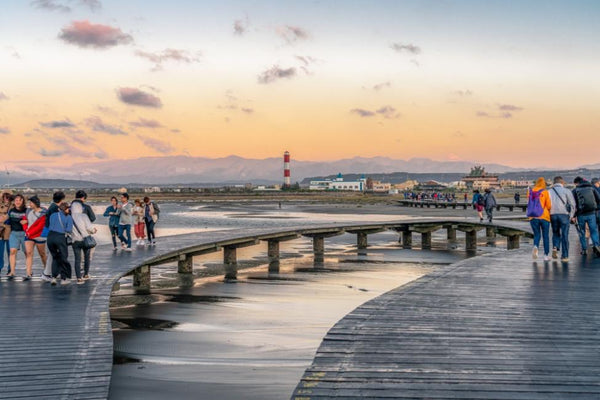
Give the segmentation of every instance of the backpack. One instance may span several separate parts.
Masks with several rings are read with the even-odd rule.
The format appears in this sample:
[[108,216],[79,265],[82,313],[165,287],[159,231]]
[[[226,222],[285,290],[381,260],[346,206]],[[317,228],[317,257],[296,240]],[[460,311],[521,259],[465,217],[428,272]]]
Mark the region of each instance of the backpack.
[[587,213],[594,212],[597,208],[597,204],[593,187],[581,187],[575,189],[575,193],[577,198],[578,209],[582,214]]
[[158,218],[160,215],[160,211],[161,213],[160,209],[156,203],[152,202],[150,203],[152,204],[154,211],[155,214]]
[[543,208],[540,200],[541,194],[545,189],[538,191],[530,190],[529,193],[526,216],[536,218],[542,216],[544,212],[544,208]]
[[479,194],[479,195],[476,202],[478,206],[479,205],[484,206],[485,204],[485,199],[483,195]]

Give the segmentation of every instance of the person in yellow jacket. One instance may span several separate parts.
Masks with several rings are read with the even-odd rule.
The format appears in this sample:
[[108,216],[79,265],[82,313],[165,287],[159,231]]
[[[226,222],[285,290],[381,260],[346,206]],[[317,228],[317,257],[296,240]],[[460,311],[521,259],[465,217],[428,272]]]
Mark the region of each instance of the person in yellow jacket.
[[537,259],[539,250],[540,240],[543,239],[544,253],[544,261],[550,261],[550,237],[549,239],[551,200],[550,195],[547,191],[547,187],[545,178],[541,177],[536,180],[534,187],[529,190],[528,199],[527,215],[529,218],[534,237],[534,246],[532,254],[533,259]]

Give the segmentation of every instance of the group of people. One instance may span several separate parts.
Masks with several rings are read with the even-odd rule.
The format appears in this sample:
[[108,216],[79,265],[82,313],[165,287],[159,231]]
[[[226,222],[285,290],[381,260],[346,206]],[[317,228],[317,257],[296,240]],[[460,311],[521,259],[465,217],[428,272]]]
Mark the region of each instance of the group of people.
[[[55,285],[59,282],[63,285],[69,284],[74,269],[78,285],[89,279],[90,266],[92,255],[96,242],[93,236],[97,231],[93,224],[97,217],[92,208],[87,202],[87,193],[81,189],[75,193],[75,199],[69,203],[65,201],[66,196],[64,192],[58,191],[53,194],[52,203],[47,209],[42,207],[39,197],[35,195],[27,199],[21,194],[13,195],[6,191],[2,193],[0,205],[0,277],[5,264],[5,252],[8,263],[7,280],[13,280],[16,276],[18,251],[23,251],[25,255],[25,273],[23,281],[31,280],[34,255],[36,248],[44,268],[41,279]],[[124,251],[132,251],[131,227],[133,225],[138,244],[156,245],[154,228],[159,218],[160,208],[146,196],[143,200],[135,200],[134,204],[129,203],[129,193],[121,193],[119,202],[116,197],[111,197],[111,203],[103,215],[109,218],[109,225],[114,250],[118,250],[117,239]],[[69,247],[73,249],[74,265],[69,262]]]
[[472,203],[473,207],[477,212],[481,223],[484,219],[483,212],[485,210],[487,219],[491,224],[493,221],[493,214],[494,210],[497,205],[496,199],[492,192],[490,188],[484,189],[484,194],[481,194],[480,190],[476,189],[473,193]]
[[[528,195],[527,214],[529,218],[534,237],[533,259],[538,259],[540,242],[543,242],[544,261],[558,258],[558,253],[561,252],[561,261],[569,262],[569,235],[570,223],[574,224],[578,232],[581,246],[581,254],[585,256],[588,252],[588,232],[592,242],[592,250],[596,256],[600,257],[600,241],[599,237],[600,215],[600,179],[594,178],[591,182],[579,177],[574,178],[575,189],[571,190],[565,188],[565,182],[562,177],[558,176],[553,179],[553,184],[548,188],[544,178],[537,178],[534,187],[529,190]],[[550,246],[550,228],[552,232],[552,250]]]
[[449,193],[435,192],[431,193],[425,192],[405,192],[403,197],[407,200],[426,201],[430,200],[440,202],[455,202],[457,201],[455,193]]

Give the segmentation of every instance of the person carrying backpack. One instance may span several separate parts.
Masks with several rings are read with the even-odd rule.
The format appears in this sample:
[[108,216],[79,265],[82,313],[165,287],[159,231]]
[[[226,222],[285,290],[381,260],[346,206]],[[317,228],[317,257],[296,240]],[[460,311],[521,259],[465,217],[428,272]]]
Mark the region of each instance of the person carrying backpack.
[[528,191],[527,217],[529,217],[534,237],[534,245],[532,253],[532,258],[537,260],[539,251],[540,240],[543,239],[544,253],[544,261],[550,261],[550,242],[549,238],[550,222],[551,199],[549,194],[546,189],[546,182],[544,178],[540,177],[535,181],[535,186]]
[[485,201],[483,195],[481,195],[480,191],[476,189],[473,193],[474,193],[472,201],[473,207],[477,212],[480,219],[480,222],[483,222],[483,210],[485,203]]
[[574,217],[576,210],[575,200],[571,191],[564,187],[564,179],[560,176],[556,176],[553,180],[554,184],[549,191],[551,199],[551,214],[552,242],[553,246],[552,251],[552,259],[558,258],[558,252],[561,251],[561,262],[568,262],[569,258],[569,238],[570,220]]
[[600,205],[600,195],[589,182],[578,176],[573,180],[577,187],[573,190],[573,194],[576,204],[577,211],[576,214],[576,222],[579,227],[579,234],[581,246],[581,255],[587,255],[587,250],[588,244],[585,235],[587,225],[592,240],[593,250],[596,256],[600,256],[600,246],[598,226],[596,218],[596,214]]
[[489,223],[492,223],[493,217],[494,208],[498,205],[497,204],[495,197],[492,192],[490,188],[486,188],[485,191],[485,195],[483,196],[484,200],[484,206]]

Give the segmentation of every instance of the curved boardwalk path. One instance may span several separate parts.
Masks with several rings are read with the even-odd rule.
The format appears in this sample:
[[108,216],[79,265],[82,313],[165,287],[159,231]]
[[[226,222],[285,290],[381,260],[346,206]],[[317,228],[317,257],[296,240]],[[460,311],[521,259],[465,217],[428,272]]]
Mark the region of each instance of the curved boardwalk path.
[[[53,286],[36,280],[27,282],[1,280],[0,285],[0,398],[45,399],[102,399],[108,396],[112,364],[113,348],[109,306],[109,301],[112,287],[120,278],[138,267],[176,260],[184,261],[181,256],[216,251],[222,247],[235,257],[235,246],[251,245],[267,239],[286,240],[302,235],[315,237],[315,243],[323,245],[322,238],[345,232],[363,232],[366,246],[366,234],[386,229],[405,229],[419,223],[412,219],[394,223],[327,225],[327,227],[302,227],[297,229],[232,231],[208,232],[161,238],[157,247],[136,249],[133,253],[113,252],[111,246],[98,246],[92,264],[93,279],[83,285]],[[423,237],[431,238],[428,229],[439,229],[446,223],[453,232],[458,228],[470,229],[474,226],[483,227],[471,221],[450,219],[422,220]],[[435,295],[430,301],[437,302]],[[509,228],[511,223],[502,223]],[[488,281],[482,276],[480,281]]]
[[531,261],[530,248],[506,252],[504,256],[480,256],[443,268],[408,285],[391,291],[359,307],[336,324],[327,335],[292,398],[298,400],[331,398],[340,399],[364,398],[383,399],[600,399],[600,262],[591,256],[583,260],[578,254],[579,245],[576,235],[571,233],[571,261],[568,266],[555,262]]

